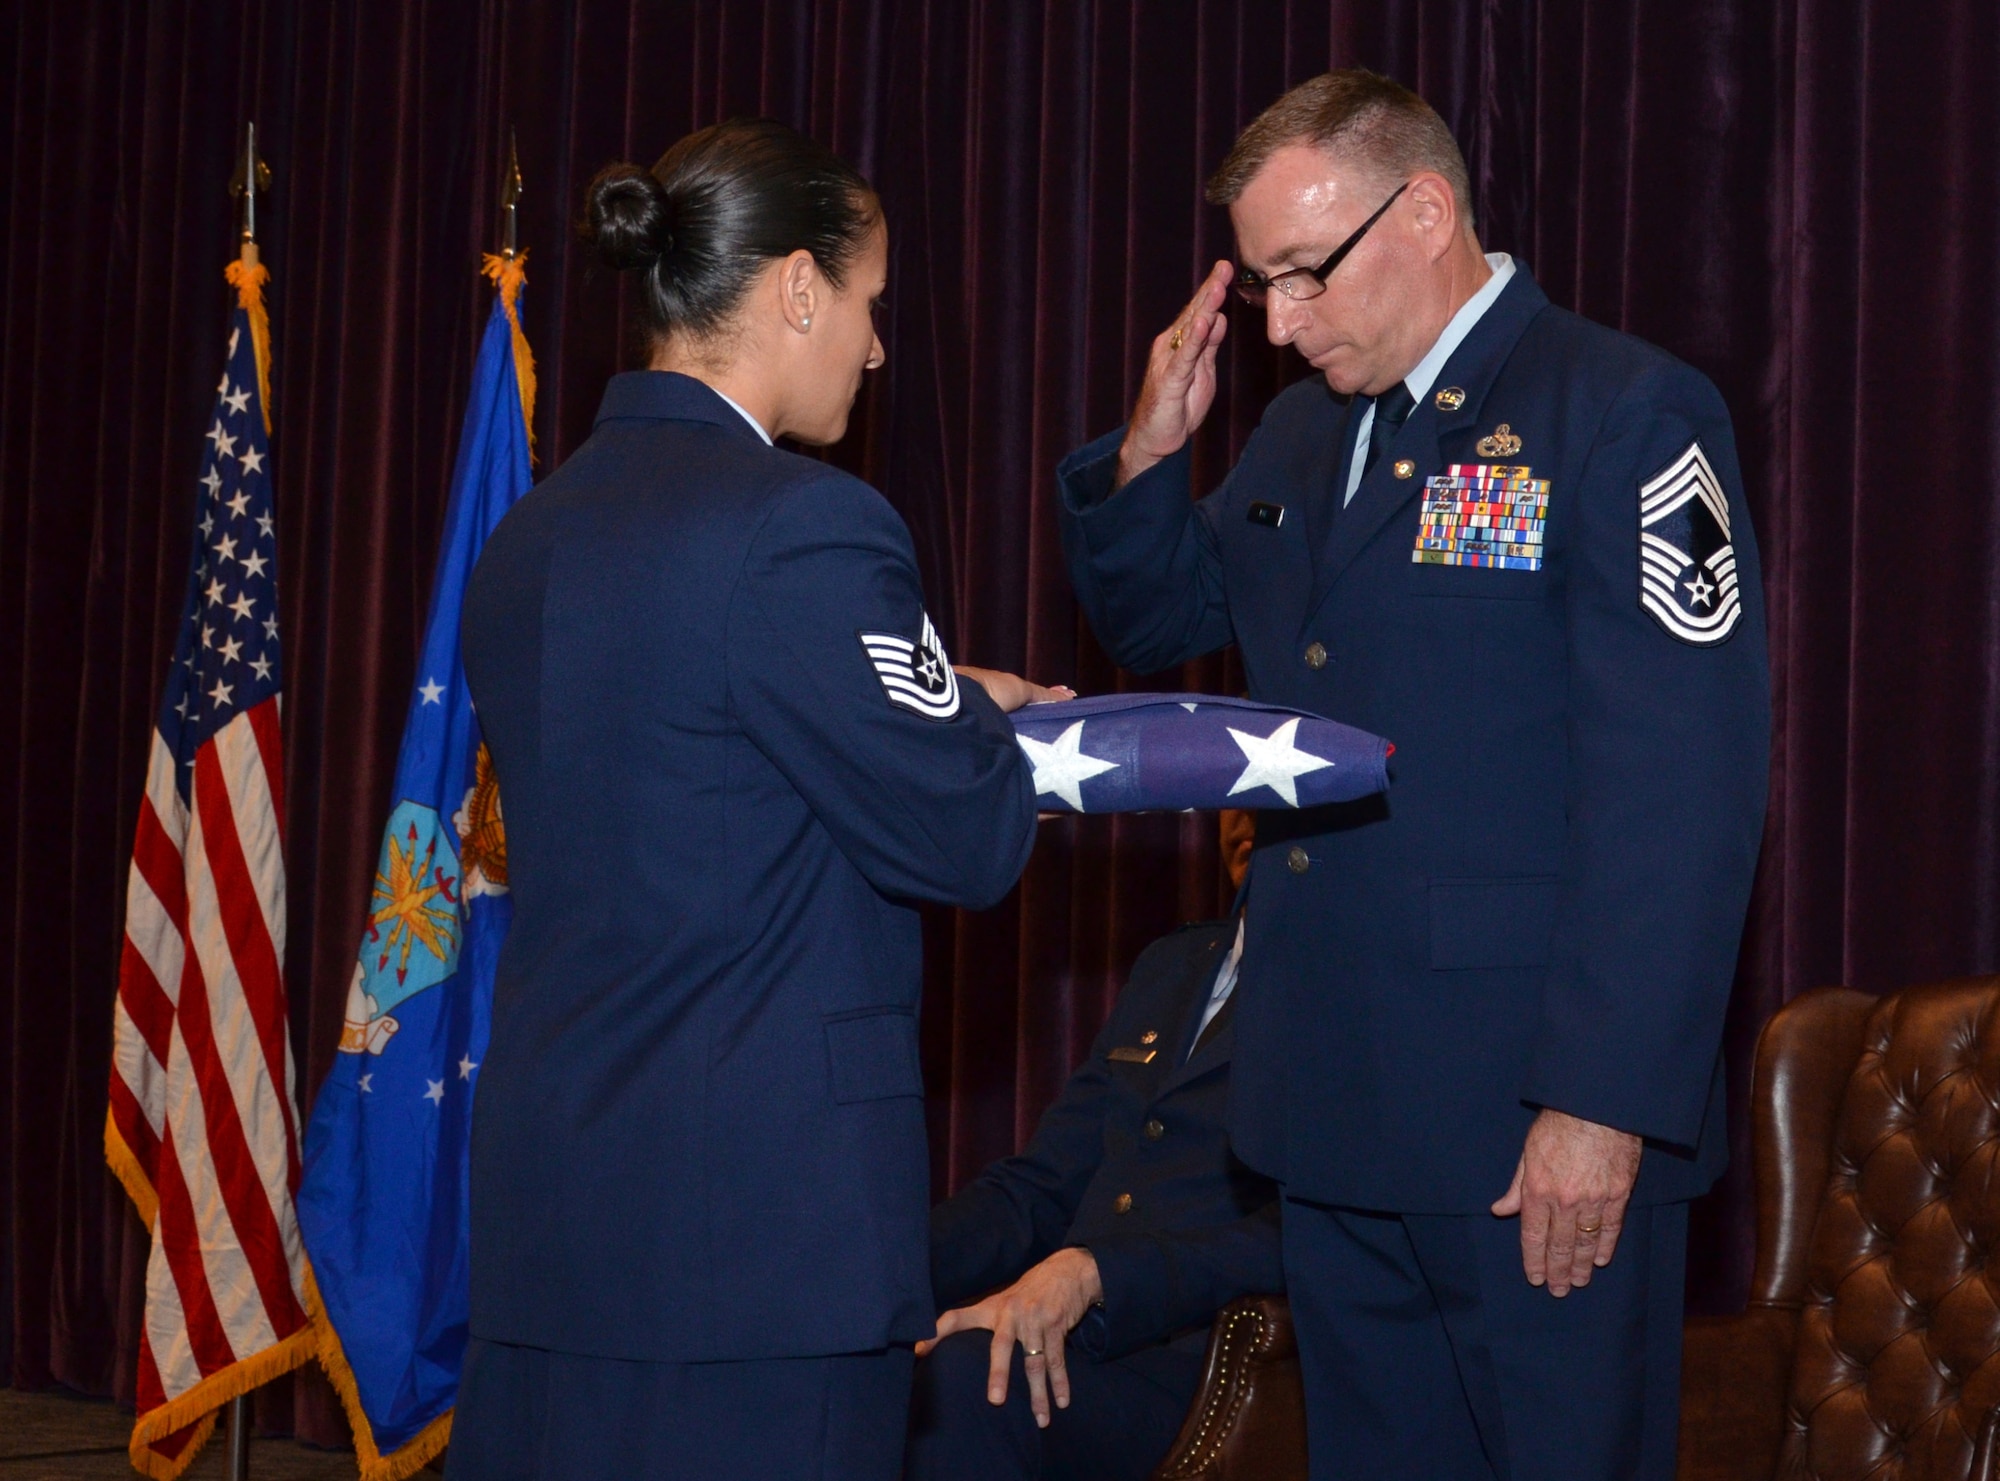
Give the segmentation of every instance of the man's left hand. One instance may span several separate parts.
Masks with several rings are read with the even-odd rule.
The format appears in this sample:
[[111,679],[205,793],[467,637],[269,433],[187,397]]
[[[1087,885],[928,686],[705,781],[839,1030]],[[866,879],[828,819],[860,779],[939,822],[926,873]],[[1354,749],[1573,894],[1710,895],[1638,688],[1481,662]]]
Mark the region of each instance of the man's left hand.
[[1523,1263],[1528,1281],[1559,1298],[1589,1282],[1592,1270],[1611,1263],[1641,1158],[1641,1137],[1545,1108],[1530,1126],[1511,1186],[1491,1210],[1498,1217],[1520,1216]]
[[1095,1258],[1085,1249],[1062,1249],[1030,1269],[1015,1283],[972,1306],[953,1309],[940,1315],[935,1336],[915,1346],[920,1357],[944,1338],[961,1330],[982,1329],[992,1331],[987,1398],[995,1406],[1005,1403],[1009,1383],[1013,1349],[1017,1341],[1022,1345],[1031,1406],[1038,1427],[1049,1425],[1051,1392],[1057,1407],[1067,1408],[1071,1398],[1064,1349],[1066,1336],[1103,1292]]

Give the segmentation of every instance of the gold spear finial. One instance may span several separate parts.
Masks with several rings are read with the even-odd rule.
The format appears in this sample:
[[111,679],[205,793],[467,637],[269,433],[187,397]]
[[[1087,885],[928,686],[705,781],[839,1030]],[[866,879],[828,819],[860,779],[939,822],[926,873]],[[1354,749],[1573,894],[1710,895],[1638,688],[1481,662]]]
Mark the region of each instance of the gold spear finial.
[[502,188],[501,201],[503,220],[502,257],[510,261],[518,255],[518,205],[522,192],[522,179],[519,166],[514,129],[510,127],[509,158]]
[[256,228],[256,199],[259,192],[269,192],[272,177],[269,165],[257,154],[254,121],[246,123],[245,146],[230,183],[231,194],[242,199],[240,254],[244,261],[253,264],[257,261]]

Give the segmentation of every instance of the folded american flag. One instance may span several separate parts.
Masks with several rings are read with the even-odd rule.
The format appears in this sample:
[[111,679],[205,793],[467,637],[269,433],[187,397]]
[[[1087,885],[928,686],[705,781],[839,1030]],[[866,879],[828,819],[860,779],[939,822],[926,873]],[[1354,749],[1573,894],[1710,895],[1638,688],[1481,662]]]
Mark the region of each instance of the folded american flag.
[[1012,715],[1018,740],[1033,765],[1038,800],[1045,809],[1092,813],[1227,808],[1266,809],[1311,807],[1352,800],[1385,790],[1389,783],[1386,762],[1394,747],[1380,737],[1300,710],[1216,696],[1176,694],[1117,694],[1025,706]]

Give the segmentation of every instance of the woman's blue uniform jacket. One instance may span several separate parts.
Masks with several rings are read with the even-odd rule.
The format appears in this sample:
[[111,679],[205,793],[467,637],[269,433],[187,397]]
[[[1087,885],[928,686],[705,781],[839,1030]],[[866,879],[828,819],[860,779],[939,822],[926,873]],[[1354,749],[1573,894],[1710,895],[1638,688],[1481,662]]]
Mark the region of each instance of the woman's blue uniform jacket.
[[735,410],[694,378],[641,371],[610,382],[591,438],[507,516],[487,546],[465,598],[464,665],[500,785],[515,915],[499,969],[471,1141],[471,1333],[492,1340],[620,1359],[691,1361],[859,1352],[933,1333],[927,1240],[928,1168],[918,1047],[921,899],[983,908],[1009,891],[1033,847],[1035,794],[1011,725],[978,685],[951,675],[926,616],[912,545],[902,520],[872,488],[828,465],[767,446]]
[[[1360,410],[1313,377],[1276,397],[1224,485],[1195,504],[1185,451],[1112,492],[1119,433],[1075,453],[1061,469],[1063,538],[1077,592],[1096,633],[1120,664],[1151,673],[1235,641],[1253,698],[1310,710],[1383,735],[1396,745],[1387,795],[1340,807],[1260,814],[1236,1041],[1232,1127],[1237,1153],[1303,1199],[1400,1212],[1480,1215],[1507,1190],[1536,1107],[1551,1107],[1649,1139],[1634,1197],[1641,1205],[1690,1198],[1710,1185],[1727,1155],[1718,1049],[1764,820],[1770,737],[1763,588],[1727,410],[1707,379],[1658,349],[1554,307],[1524,270],[1516,272],[1342,508]],[[1482,565],[1495,537],[1514,551]]]

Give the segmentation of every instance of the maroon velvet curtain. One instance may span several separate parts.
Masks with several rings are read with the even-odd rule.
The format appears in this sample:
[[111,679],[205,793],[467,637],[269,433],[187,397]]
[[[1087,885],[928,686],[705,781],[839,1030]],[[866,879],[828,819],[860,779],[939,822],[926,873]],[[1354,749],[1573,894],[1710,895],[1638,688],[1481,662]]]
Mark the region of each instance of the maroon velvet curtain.
[[[852,156],[881,188],[893,235],[885,366],[835,457],[877,484],[907,517],[953,654],[1095,691],[1122,682],[1080,624],[1060,565],[1050,504],[1058,456],[1122,418],[1146,346],[1230,237],[1198,189],[1238,128],[1287,85],[1332,65],[1371,64],[1422,90],[1466,146],[1485,244],[1521,256],[1558,303],[1653,339],[1712,375],[1732,407],[1768,571],[1778,718],[1768,839],[1728,1035],[1739,1101],[1756,1027],[1788,995],[1836,979],[1874,988],[2000,964],[2000,149],[2000,11],[1987,0],[1099,0],[762,0],[445,0],[437,5],[43,1],[0,18],[0,709],[0,1213],[0,1360],[13,1383],[127,1396],[146,1241],[99,1155],[126,868],[151,719],[180,598],[198,453],[226,310],[230,172],[242,120],[254,116],[277,180],[260,216],[271,306],[286,673],[290,1000],[306,1096],[331,1060],[409,687],[484,285],[509,128],[519,135],[540,458],[548,468],[585,437],[604,378],[633,355],[614,281],[590,272],[569,233],[583,181],[610,158],[650,159],[689,127],[747,111],[787,118]],[[1223,903],[1211,818],[1162,816],[1049,824],[1016,896],[986,915],[931,917],[925,1043],[940,1193],[1018,1142],[1083,1050],[1131,958],[1154,935]],[[1204,476],[1216,477],[1295,366],[1244,325],[1227,349],[1223,397],[1197,448]],[[1697,1219],[1694,1299],[1739,1300],[1748,1265],[1747,1156],[1739,1117],[1737,1166]],[[310,1377],[263,1393],[263,1422],[337,1443],[340,1419]],[[1238,681],[1228,655],[1150,683],[1226,689]]]

